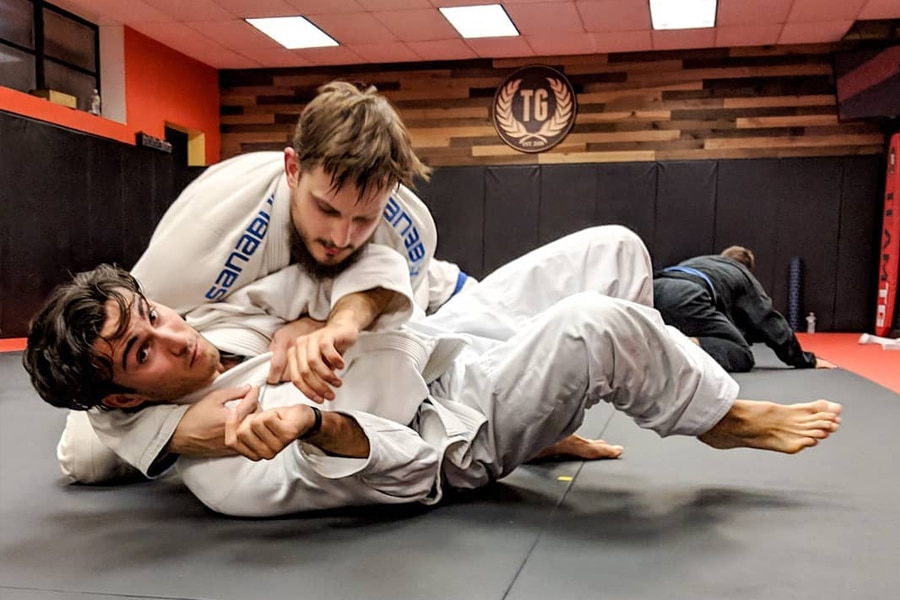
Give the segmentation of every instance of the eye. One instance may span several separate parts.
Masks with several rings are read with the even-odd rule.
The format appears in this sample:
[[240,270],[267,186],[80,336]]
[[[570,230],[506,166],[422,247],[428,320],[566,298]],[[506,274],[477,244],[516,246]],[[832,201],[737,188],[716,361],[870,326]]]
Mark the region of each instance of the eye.
[[137,351],[136,355],[136,359],[138,364],[144,364],[147,360],[149,356],[149,351],[147,347],[143,346]]
[[158,312],[155,308],[152,308],[148,313],[148,319],[151,324],[153,324],[157,321],[159,317]]
[[317,208],[324,214],[328,216],[337,216],[341,213],[333,207],[322,203],[317,203]]

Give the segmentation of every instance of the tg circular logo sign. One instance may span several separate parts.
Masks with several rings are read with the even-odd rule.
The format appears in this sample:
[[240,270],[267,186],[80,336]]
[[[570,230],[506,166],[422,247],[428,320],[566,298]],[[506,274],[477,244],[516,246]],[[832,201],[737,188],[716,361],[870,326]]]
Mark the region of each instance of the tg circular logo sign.
[[576,113],[576,101],[574,89],[566,77],[555,69],[544,66],[530,66],[518,70],[508,76],[495,93],[493,105],[493,123],[502,140],[511,147],[522,152],[535,153],[548,150],[563,140],[574,125]]

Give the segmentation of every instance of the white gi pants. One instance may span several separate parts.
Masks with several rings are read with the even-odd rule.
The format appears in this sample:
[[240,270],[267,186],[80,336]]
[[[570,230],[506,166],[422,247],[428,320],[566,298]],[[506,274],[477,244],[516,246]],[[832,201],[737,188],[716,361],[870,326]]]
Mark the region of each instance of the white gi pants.
[[730,409],[738,393],[738,385],[711,357],[677,330],[666,326],[656,310],[629,302],[605,297],[595,292],[585,292],[565,299],[532,320],[519,334],[485,352],[464,351],[451,371],[431,386],[432,395],[472,406],[488,417],[488,424],[473,441],[470,455],[464,464],[444,465],[448,483],[456,487],[476,487],[505,475],[543,449],[576,431],[583,421],[585,410],[603,400],[631,417],[640,427],[653,430],[661,436],[676,435],[698,436],[713,427]]
[[494,340],[507,340],[517,333],[530,319],[563,299],[579,292],[593,290],[607,296],[627,300],[647,306],[653,306],[652,266],[648,251],[640,238],[624,226],[608,225],[582,230],[540,247],[494,271],[476,285],[452,298],[425,322],[450,332],[469,334]]

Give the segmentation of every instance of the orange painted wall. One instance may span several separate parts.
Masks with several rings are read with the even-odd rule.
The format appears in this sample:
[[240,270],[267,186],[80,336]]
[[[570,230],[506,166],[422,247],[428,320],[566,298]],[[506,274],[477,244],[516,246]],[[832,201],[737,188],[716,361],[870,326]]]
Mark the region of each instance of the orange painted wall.
[[217,69],[185,56],[126,27],[124,33],[126,124],[120,123],[67,108],[13,89],[0,86],[0,109],[134,145],[135,132],[141,131],[159,138],[165,138],[165,126],[167,122],[205,134],[206,152],[206,163],[210,164],[220,161],[219,86]]
[[83,111],[77,111],[19,91],[0,86],[0,109],[13,113],[22,115],[43,121],[51,122],[65,127],[98,135],[131,144],[135,143],[134,131],[125,125],[111,120],[95,116]]
[[218,161],[220,157],[219,110],[219,92],[218,73],[216,69],[177,52],[127,27],[124,30],[124,46],[126,93],[126,118],[129,128],[163,139],[166,122],[204,133],[206,142],[206,163],[210,164]]

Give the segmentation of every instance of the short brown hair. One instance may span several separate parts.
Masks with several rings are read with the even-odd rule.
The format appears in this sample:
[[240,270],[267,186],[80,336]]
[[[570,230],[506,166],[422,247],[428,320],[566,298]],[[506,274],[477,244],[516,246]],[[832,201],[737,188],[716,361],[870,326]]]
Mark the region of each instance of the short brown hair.
[[95,407],[105,408],[102,400],[109,394],[132,391],[112,382],[112,358],[97,351],[94,346],[107,319],[106,303],[112,299],[118,306],[121,317],[118,326],[111,339],[121,337],[128,328],[130,321],[130,305],[138,297],[143,296],[140,286],[134,277],[119,267],[103,264],[91,271],[77,274],[72,280],[55,288],[45,306],[32,321],[23,358],[23,364],[36,391],[48,404],[73,410],[85,410]]
[[744,247],[736,245],[734,245],[727,248],[721,252],[721,255],[741,263],[751,271],[753,271],[755,267],[755,258],[752,251]]
[[302,111],[294,134],[292,146],[298,157],[301,169],[309,171],[320,165],[330,175],[335,189],[343,187],[348,181],[356,185],[361,199],[368,197],[369,193],[402,184],[413,188],[416,178],[428,179],[430,170],[415,154],[406,128],[392,105],[372,85],[363,89],[346,82],[335,81],[320,87],[317,95]]

